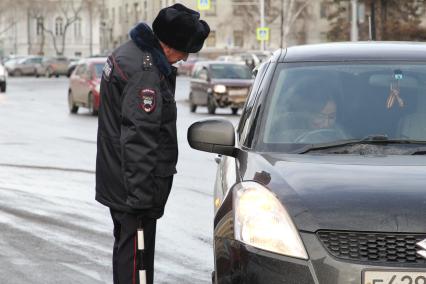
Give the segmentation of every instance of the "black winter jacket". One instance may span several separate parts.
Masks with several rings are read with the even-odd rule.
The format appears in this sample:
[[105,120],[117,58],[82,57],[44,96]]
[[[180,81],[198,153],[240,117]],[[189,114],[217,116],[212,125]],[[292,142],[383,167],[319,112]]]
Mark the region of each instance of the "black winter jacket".
[[177,154],[178,156],[176,128],[176,103],[174,98],[176,75],[176,68],[171,66],[168,62],[157,39],[150,28],[146,24],[140,23],[130,33],[131,40],[117,48],[108,58],[103,71],[100,93],[101,101],[99,112],[99,119],[97,143],[96,178],[96,200],[112,209],[158,218],[163,215],[165,205],[169,195],[172,184],[173,176],[176,172]]

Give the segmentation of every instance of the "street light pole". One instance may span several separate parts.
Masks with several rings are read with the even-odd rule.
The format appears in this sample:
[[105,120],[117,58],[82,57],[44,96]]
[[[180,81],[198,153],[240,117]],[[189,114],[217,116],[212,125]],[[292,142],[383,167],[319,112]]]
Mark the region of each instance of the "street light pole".
[[358,7],[357,0],[351,0],[352,15],[351,20],[351,41],[358,41],[358,24],[357,26],[358,21],[357,16],[358,16],[357,11],[358,13]]
[[[265,17],[264,12],[265,14],[264,0],[260,0],[260,6],[259,4],[260,12],[260,28],[264,28],[265,26]],[[264,51],[265,49],[265,41],[263,40],[260,41],[261,45],[261,50]]]

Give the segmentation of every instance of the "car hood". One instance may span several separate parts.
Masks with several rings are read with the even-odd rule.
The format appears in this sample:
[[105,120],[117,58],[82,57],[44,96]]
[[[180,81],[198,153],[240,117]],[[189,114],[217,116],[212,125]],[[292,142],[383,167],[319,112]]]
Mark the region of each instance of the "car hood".
[[253,82],[253,80],[251,79],[212,79],[211,82],[211,84],[216,85],[223,85],[231,87],[237,86],[240,87],[250,87]]
[[354,156],[342,155],[338,156],[318,155],[281,155],[277,156],[265,154],[248,159],[244,179],[248,179],[263,171],[268,177],[266,186],[274,192],[288,210],[299,230],[314,232],[320,229],[329,230],[374,231],[401,232],[422,233],[426,232],[426,156],[396,156],[376,157]]

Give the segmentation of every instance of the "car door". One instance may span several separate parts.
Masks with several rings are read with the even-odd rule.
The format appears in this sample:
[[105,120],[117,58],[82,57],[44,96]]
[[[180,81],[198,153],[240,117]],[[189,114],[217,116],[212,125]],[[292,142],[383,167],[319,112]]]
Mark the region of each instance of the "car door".
[[200,78],[200,70],[201,72],[203,66],[198,64],[194,68],[193,76],[191,77],[190,84],[190,90],[192,98],[192,102],[195,104],[200,105],[204,105],[207,103],[199,97],[201,94],[202,78]]
[[91,80],[93,75],[91,70],[91,66],[87,64],[86,63],[84,72],[82,75],[83,81],[82,79],[81,92],[81,101],[82,103],[87,104],[88,102],[88,95],[91,91]]
[[72,77],[73,82],[74,80],[73,89],[73,93],[74,99],[75,101],[81,103],[85,101],[83,101],[84,95],[84,77],[87,71],[87,66],[84,62],[78,66],[76,71]]
[[207,66],[204,66],[199,72],[198,77],[199,79],[197,83],[198,85],[198,89],[197,100],[198,98],[197,104],[202,105],[207,105],[209,91],[211,92],[209,85],[209,75],[208,71]]

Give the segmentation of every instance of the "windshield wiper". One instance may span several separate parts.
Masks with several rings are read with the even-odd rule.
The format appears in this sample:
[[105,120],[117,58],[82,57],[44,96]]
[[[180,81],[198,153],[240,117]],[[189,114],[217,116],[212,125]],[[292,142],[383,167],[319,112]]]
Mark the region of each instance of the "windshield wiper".
[[[348,146],[363,144],[385,145],[390,144],[415,144],[426,145],[426,141],[421,140],[403,139],[389,139],[387,135],[369,135],[361,139],[355,139],[343,140],[327,143],[315,144],[309,145],[301,149],[297,154],[303,154],[307,153],[311,151],[322,150],[341,147]],[[421,150],[426,153],[423,149]],[[422,151],[417,151],[420,152]]]

